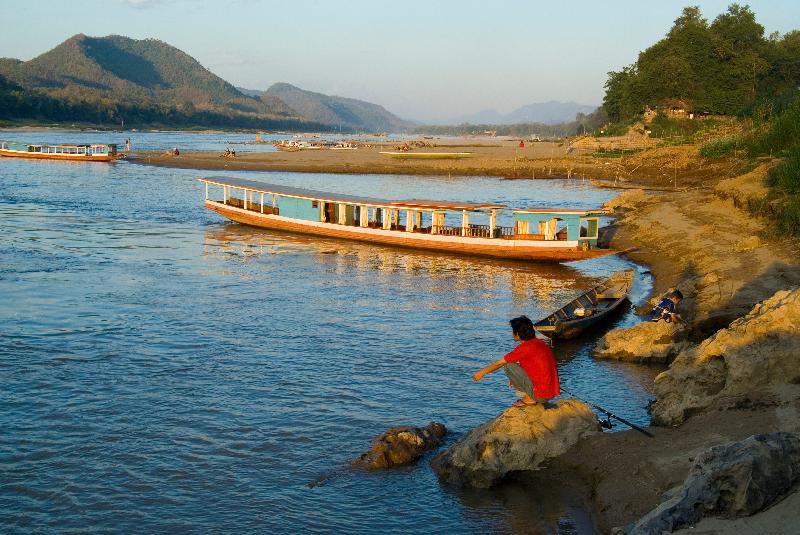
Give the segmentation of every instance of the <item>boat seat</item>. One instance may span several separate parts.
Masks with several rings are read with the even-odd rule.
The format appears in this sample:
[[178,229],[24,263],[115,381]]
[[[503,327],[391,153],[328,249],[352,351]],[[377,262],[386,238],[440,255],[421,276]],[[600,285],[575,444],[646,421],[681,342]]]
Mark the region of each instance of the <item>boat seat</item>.
[[625,294],[623,293],[615,293],[611,292],[609,293],[597,293],[596,296],[597,299],[619,299],[625,296]]

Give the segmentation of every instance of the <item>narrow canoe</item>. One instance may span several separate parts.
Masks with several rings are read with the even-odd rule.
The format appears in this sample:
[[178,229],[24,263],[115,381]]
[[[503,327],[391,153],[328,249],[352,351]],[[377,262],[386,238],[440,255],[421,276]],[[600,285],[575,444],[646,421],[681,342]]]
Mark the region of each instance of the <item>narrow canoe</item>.
[[609,319],[613,313],[627,298],[633,282],[634,271],[629,269],[614,273],[609,279],[587,291],[558,310],[533,325],[537,331],[551,338],[564,339],[574,338],[589,329]]

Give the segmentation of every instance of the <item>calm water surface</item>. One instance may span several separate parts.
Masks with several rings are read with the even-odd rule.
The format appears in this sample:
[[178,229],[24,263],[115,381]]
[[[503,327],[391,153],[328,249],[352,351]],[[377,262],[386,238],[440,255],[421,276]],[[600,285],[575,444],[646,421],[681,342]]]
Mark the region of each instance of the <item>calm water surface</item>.
[[[0,532],[239,533],[243,532],[574,533],[586,530],[585,512],[561,488],[533,489],[515,482],[487,492],[441,488],[426,459],[411,468],[369,474],[343,468],[389,426],[443,421],[452,432],[449,441],[497,414],[515,398],[499,373],[475,384],[470,374],[514,347],[506,320],[518,314],[541,316],[593,283],[630,263],[615,257],[565,265],[538,265],[429,254],[271,232],[228,223],[202,207],[203,189],[195,171],[151,168],[124,162],[109,165],[0,159]],[[578,181],[502,181],[498,179],[227,173],[269,182],[363,195],[505,202],[516,207],[543,205],[595,207],[611,196]],[[656,370],[591,360],[588,340],[557,348],[563,385],[636,422],[647,423],[648,384]],[[647,276],[639,276],[633,299],[641,299],[651,288]],[[308,483],[327,475],[327,483],[312,489]]]

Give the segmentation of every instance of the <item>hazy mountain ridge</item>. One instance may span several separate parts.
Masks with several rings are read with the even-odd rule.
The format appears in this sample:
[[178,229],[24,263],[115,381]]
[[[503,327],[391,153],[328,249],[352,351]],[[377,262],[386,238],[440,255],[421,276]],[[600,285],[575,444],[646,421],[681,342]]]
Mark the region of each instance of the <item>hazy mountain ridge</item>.
[[400,118],[379,105],[360,100],[323,94],[305,90],[287,83],[275,83],[264,94],[279,98],[299,114],[309,120],[326,124],[345,130],[377,131],[394,132],[405,131],[414,127],[415,123]]
[[452,118],[441,122],[453,124],[485,124],[506,125],[528,123],[555,124],[572,122],[578,113],[583,113],[587,114],[592,112],[599,106],[581,104],[572,102],[548,101],[540,103],[533,103],[518,108],[506,114],[501,113],[494,110],[485,110]]

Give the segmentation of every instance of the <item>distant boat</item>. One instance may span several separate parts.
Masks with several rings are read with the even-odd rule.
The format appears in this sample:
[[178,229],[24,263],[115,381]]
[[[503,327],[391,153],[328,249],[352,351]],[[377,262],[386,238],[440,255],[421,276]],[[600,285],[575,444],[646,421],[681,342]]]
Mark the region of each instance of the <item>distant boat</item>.
[[633,270],[624,270],[615,273],[607,280],[584,293],[560,309],[534,324],[535,330],[551,338],[566,339],[574,338],[589,329],[609,319],[613,312],[627,299],[632,283],[634,274]]
[[382,151],[380,154],[399,159],[457,159],[470,157],[473,153],[469,152],[402,152],[403,151],[395,152]]
[[[601,210],[583,210],[539,208],[513,211],[514,227],[498,226],[497,212],[508,208],[501,204],[427,200],[423,199],[395,200],[347,195],[276,185],[229,177],[209,177],[197,179],[205,184],[205,207],[233,221],[257,227],[314,235],[443,252],[477,255],[500,258],[557,262],[579,260],[612,254],[618,251],[597,247],[599,219],[605,212]],[[474,224],[473,216],[485,219],[485,224]],[[212,196],[211,188],[222,194]]]
[[36,159],[49,159],[83,161],[96,161],[107,162],[126,157],[117,151],[117,144],[28,144],[4,141],[0,141],[0,156]]

